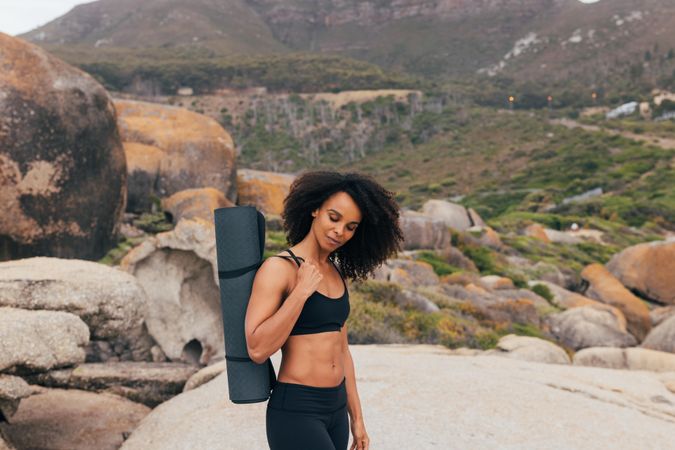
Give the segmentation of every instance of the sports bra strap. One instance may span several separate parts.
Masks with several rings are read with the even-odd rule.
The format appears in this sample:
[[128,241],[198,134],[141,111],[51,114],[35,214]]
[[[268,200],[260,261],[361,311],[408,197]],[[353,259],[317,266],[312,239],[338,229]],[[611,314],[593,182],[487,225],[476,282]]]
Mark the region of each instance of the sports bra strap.
[[298,258],[290,249],[286,249],[287,252],[291,255],[293,259],[300,268],[301,263],[299,262]]
[[[304,259],[295,255],[290,249],[286,249],[286,250],[291,256],[298,266],[299,268],[301,264],[298,260],[303,260],[304,262]],[[340,268],[336,265],[334,261],[329,259],[337,271],[344,283],[344,277]],[[281,255],[271,255],[273,256],[282,257],[280,258],[288,259],[289,257]]]

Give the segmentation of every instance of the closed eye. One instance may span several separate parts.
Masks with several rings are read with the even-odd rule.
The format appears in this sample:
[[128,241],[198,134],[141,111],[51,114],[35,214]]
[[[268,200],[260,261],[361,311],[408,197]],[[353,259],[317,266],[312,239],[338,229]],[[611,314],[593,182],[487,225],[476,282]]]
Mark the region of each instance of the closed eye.
[[[333,222],[338,222],[339,220],[340,219],[335,219],[332,217],[330,217],[330,220]],[[354,231],[356,228],[356,226],[352,228],[348,228],[349,231]]]

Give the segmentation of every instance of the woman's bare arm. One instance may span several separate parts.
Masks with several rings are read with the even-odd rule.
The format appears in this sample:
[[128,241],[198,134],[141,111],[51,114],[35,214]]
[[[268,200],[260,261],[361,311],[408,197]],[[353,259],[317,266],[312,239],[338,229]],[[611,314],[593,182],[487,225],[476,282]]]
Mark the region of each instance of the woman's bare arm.
[[259,268],[255,276],[245,318],[245,332],[248,354],[254,362],[260,364],[281,348],[287,339],[302,310],[305,302],[311,293],[305,292],[297,285],[284,301],[283,297],[288,287],[290,278],[296,274],[287,262],[280,258],[269,257]]

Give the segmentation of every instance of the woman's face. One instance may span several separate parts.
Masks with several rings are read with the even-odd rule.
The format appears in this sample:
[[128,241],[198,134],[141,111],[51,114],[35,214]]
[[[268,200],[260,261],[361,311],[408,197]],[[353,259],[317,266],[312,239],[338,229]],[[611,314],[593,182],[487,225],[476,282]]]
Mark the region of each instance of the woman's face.
[[353,236],[362,218],[361,211],[350,195],[342,191],[334,194],[325,201],[320,208],[312,212],[312,215],[315,219],[313,223],[314,232],[322,247],[329,249],[331,252],[343,245]]

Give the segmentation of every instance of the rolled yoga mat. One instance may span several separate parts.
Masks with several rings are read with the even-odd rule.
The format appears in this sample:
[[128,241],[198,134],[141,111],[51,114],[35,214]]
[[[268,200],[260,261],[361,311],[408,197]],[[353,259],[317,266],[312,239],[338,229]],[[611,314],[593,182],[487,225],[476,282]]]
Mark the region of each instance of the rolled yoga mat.
[[221,208],[214,210],[218,270],[225,343],[226,365],[230,401],[234,403],[251,403],[267,401],[276,381],[276,375],[270,358],[261,364],[254,363],[249,357],[246,344],[244,322],[253,282],[257,270],[262,263],[265,241],[265,220],[263,215],[253,206],[236,206],[238,207]]

